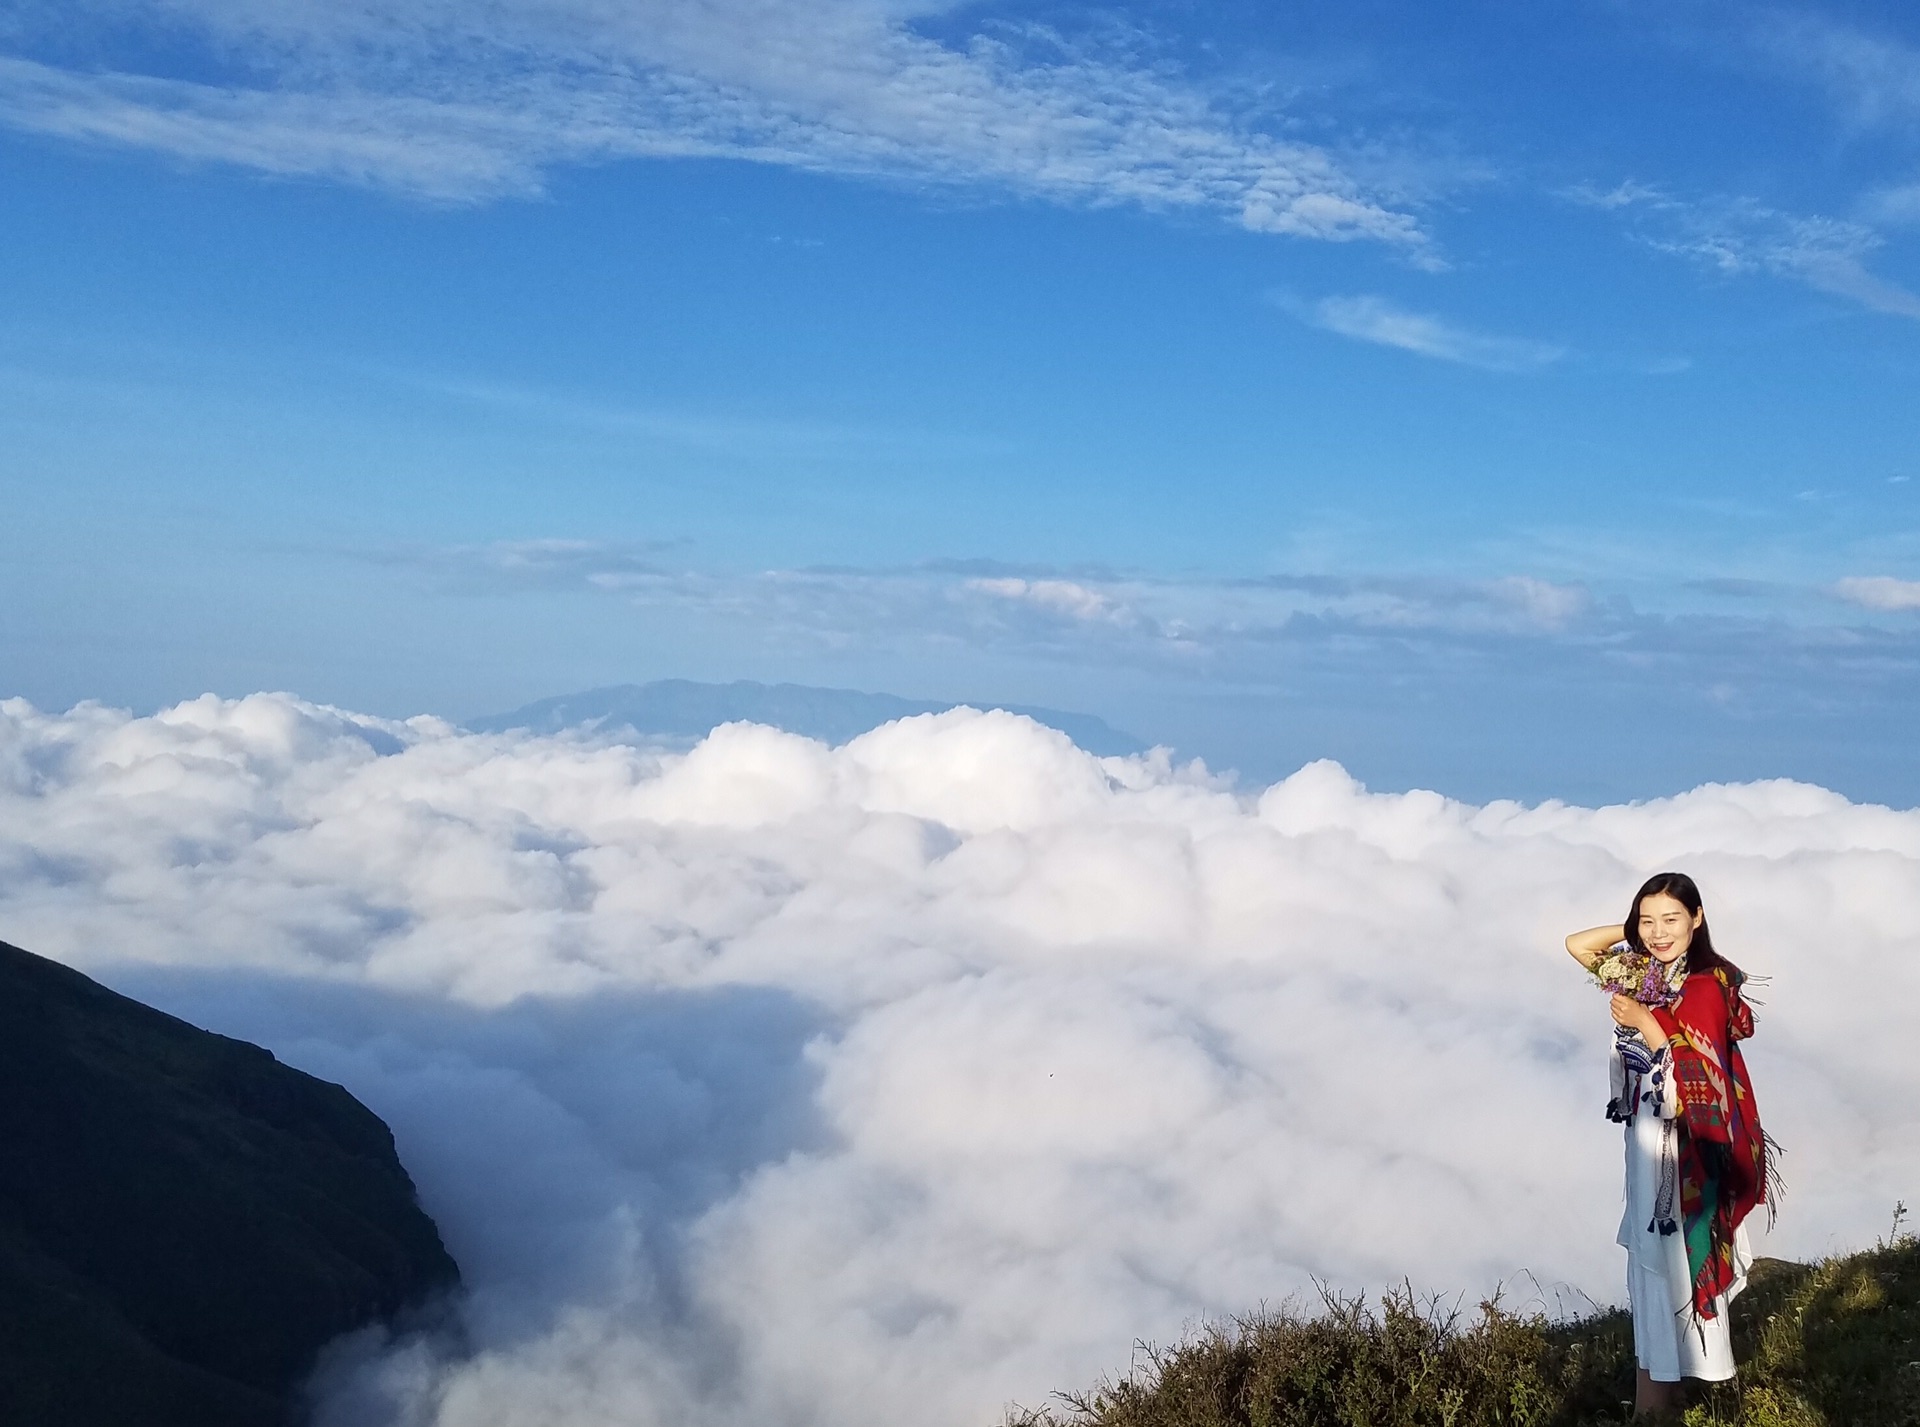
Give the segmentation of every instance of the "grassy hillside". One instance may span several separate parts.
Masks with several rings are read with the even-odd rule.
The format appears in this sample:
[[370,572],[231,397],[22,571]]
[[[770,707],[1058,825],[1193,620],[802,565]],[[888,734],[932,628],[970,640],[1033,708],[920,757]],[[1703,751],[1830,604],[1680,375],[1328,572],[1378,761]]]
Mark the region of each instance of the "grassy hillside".
[[[1078,1394],[1061,1394],[1052,1408],[1009,1414],[1008,1427],[1491,1427],[1568,1427],[1621,1422],[1630,1416],[1633,1360],[1631,1320],[1621,1311],[1561,1325],[1483,1304],[1477,1316],[1464,1317],[1422,1305],[1403,1293],[1376,1306],[1330,1296],[1317,1314],[1269,1314],[1212,1330],[1169,1349],[1144,1348],[1133,1375]],[[1810,1265],[1761,1259],[1736,1307],[1733,1327],[1740,1382],[1707,1389],[1695,1383],[1685,1427],[1920,1427],[1920,1240],[1900,1234],[1875,1249]]]

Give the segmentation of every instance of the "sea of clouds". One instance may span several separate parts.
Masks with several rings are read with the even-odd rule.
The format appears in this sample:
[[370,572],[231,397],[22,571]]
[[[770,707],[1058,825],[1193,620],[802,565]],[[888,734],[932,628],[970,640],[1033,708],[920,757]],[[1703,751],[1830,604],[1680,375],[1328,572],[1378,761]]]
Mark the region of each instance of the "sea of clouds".
[[1721,949],[1769,981],[1750,1058],[1767,1126],[1787,1147],[1788,1196],[1769,1251],[1800,1257],[1871,1242],[1899,1197],[1919,1198],[1920,812],[1862,805],[1802,783],[1713,786],[1630,807],[1463,805],[1429,793],[1371,794],[1328,762],[1256,791],[1156,755],[1101,760],[1024,718],[963,710],[891,723],[837,750],[762,726],[725,725],[688,753],[375,719],[266,694],[194,701],[146,718],[88,705],[60,715],[0,702],[0,935],[345,1085],[384,1117],[467,1279],[463,1346],[432,1337],[344,1344],[320,1379],[325,1427],[636,1424],[987,1427],[1006,1406],[1127,1369],[1134,1343],[1304,1293],[1394,1285],[1557,1308],[1620,1300],[1620,1133],[1604,1121],[1606,1005],[1559,948],[1568,929],[1618,919],[1645,874],[1680,867],[1700,879]]

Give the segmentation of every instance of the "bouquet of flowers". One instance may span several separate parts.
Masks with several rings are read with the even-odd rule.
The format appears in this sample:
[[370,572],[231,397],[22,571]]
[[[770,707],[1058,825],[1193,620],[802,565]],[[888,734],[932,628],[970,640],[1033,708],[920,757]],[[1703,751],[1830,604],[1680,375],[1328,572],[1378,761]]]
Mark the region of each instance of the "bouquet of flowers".
[[1646,953],[1633,951],[1628,942],[1621,941],[1609,949],[1608,953],[1593,964],[1589,971],[1598,987],[1611,994],[1623,994],[1645,1005],[1656,1007],[1668,1007],[1679,998],[1685,979],[1684,957],[1666,965]]
[[[1664,964],[1647,953],[1634,951],[1628,941],[1617,942],[1589,969],[1594,982],[1607,993],[1624,995],[1648,1007],[1668,1007],[1679,999],[1686,977],[1685,957]],[[1614,1026],[1615,1047],[1629,1075],[1638,1077],[1654,1070],[1657,1058],[1637,1029],[1627,1025]],[[1638,1093],[1637,1080],[1608,1104],[1608,1118],[1619,1122],[1631,1117]]]

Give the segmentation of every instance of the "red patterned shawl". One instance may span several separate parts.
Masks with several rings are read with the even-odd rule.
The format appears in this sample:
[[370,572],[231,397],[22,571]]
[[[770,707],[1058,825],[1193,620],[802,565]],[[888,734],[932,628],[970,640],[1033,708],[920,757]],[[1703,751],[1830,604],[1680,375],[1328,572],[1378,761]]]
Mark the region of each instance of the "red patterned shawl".
[[1733,1247],[1735,1229],[1758,1204],[1771,1201],[1770,1143],[1761,1127],[1752,1088],[1738,1042],[1753,1035],[1753,1016],[1741,994],[1744,974],[1728,966],[1689,974],[1679,999],[1670,1009],[1653,1009],[1667,1035],[1676,1088],[1681,1105],[1679,1161],[1681,1216],[1692,1279],[1694,1312],[1705,1318],[1715,1317],[1714,1300],[1734,1282]]

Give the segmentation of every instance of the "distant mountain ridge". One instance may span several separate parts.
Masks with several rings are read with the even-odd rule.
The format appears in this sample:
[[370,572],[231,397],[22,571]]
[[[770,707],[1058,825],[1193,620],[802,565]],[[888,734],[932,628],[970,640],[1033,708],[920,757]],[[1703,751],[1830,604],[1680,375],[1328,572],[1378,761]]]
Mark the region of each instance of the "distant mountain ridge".
[[[536,701],[508,713],[472,720],[466,725],[477,731],[501,732],[521,728],[545,734],[582,726],[606,733],[699,738],[725,722],[759,722],[837,746],[892,720],[963,706],[957,702],[918,701],[887,694],[782,683],[771,685],[746,680],[717,684],[671,679],[603,688]],[[1094,716],[1040,707],[986,702],[970,706],[1004,709],[1066,734],[1080,747],[1099,756],[1121,756],[1145,751],[1147,744]]]

